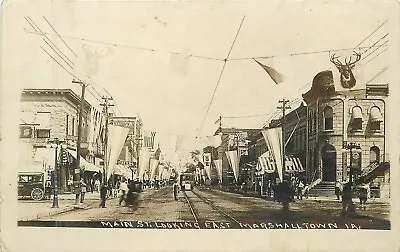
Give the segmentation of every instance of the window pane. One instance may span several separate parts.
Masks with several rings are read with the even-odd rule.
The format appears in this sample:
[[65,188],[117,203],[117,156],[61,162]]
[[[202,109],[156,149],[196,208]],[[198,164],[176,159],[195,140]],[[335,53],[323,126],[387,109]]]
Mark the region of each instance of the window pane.
[[332,117],[330,118],[325,118],[325,130],[332,130],[333,128],[333,119]]
[[352,122],[353,130],[361,130],[362,128],[362,119],[358,118],[354,119],[353,120],[353,124]]

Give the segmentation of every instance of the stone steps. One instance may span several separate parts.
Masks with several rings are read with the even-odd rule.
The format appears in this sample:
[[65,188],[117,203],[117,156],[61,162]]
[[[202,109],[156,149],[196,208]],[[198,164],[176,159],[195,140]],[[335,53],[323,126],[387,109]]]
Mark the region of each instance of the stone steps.
[[315,197],[320,196],[330,196],[334,197],[335,195],[335,182],[321,182],[310,190],[309,192],[309,196]]

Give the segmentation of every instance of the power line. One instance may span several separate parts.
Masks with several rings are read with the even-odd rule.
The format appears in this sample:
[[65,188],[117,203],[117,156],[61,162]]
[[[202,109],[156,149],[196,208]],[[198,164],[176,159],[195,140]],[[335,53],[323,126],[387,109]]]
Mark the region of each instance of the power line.
[[387,18],[386,20],[373,31],[363,40],[358,44],[355,46],[358,47],[364,42],[378,30],[389,21],[388,20]]
[[49,25],[61,40],[68,49],[77,57],[77,55],[68,45],[62,38],[51,24],[46,18],[44,15],[43,17]]
[[243,24],[245,17],[244,15],[242,19],[242,20],[236,34],[234,39],[229,50],[228,54],[226,58],[227,61],[229,57],[235,43],[239,33]]
[[[60,53],[73,65],[74,65],[73,61],[68,58],[51,40],[42,30],[30,17],[27,18],[25,17],[26,20],[37,33],[38,34],[45,37],[59,52]],[[36,29],[35,27],[36,25]]]
[[389,49],[387,48],[385,48],[385,49],[376,55],[368,61],[362,65],[365,65],[377,57]]
[[47,40],[43,38],[43,39],[48,46],[63,60],[72,70],[73,68],[59,53],[48,43],[50,42],[45,41]]
[[[385,38],[386,37],[387,37],[389,33],[387,33],[377,41],[371,46],[362,53],[363,54],[369,50],[373,47],[379,42]],[[380,46],[377,47],[380,48]]]
[[378,50],[383,46],[389,42],[389,40],[387,40],[382,44],[381,45],[381,46],[374,49],[374,50],[364,57],[364,60],[373,53]]
[[47,55],[48,53],[48,57],[49,56],[60,66],[68,73],[73,77],[79,80],[79,78],[73,74],[73,73],[68,70],[60,63],[48,52],[41,46],[39,47],[43,49],[41,50],[44,50]]

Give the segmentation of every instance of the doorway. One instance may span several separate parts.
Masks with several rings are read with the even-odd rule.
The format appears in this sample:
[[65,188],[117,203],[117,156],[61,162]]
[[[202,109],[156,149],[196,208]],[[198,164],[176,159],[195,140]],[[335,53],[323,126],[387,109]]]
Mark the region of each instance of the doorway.
[[336,178],[337,160],[336,159],[337,153],[335,147],[329,144],[327,144],[321,149],[322,169],[322,180],[324,181],[333,182],[337,179]]

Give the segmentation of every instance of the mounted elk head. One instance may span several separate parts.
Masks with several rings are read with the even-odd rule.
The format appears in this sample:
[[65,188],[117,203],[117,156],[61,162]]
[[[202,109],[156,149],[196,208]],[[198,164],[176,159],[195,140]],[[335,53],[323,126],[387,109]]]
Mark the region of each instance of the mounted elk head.
[[90,48],[92,47],[85,45],[87,44],[82,44],[82,48],[85,54],[85,61],[83,65],[83,68],[86,73],[90,75],[96,74],[98,71],[98,63],[99,59],[103,58],[111,54],[113,50],[109,47],[107,47],[102,49],[98,48]]
[[335,55],[335,54],[331,56],[330,61],[336,66],[340,73],[340,80],[342,87],[348,89],[353,88],[356,84],[356,80],[353,74],[352,70],[354,69],[355,65],[361,58],[361,54],[355,52],[352,54],[356,57],[355,58],[354,60],[351,55],[348,59],[348,57],[345,58],[345,64],[341,63],[338,56]]

